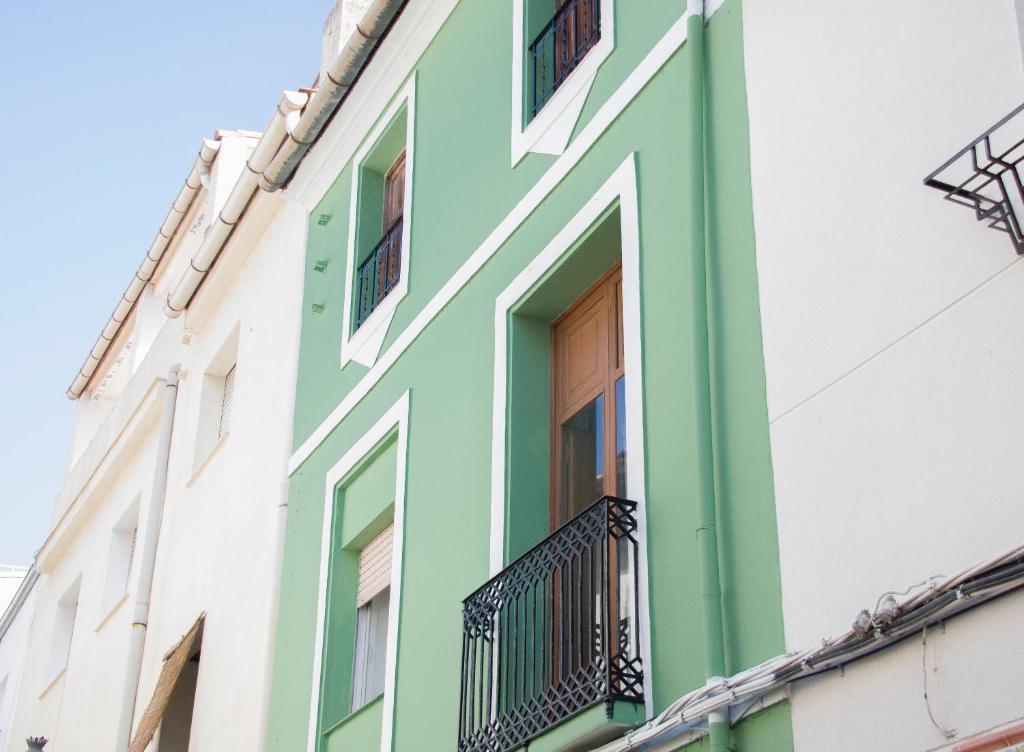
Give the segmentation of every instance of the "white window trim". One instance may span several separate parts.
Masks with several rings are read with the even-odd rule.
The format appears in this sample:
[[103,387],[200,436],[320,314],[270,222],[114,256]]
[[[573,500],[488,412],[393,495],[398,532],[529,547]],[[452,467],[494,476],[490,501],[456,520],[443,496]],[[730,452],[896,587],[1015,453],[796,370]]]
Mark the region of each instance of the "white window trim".
[[644,669],[644,695],[647,718],[653,717],[653,667],[650,628],[644,438],[643,372],[640,297],[640,264],[639,213],[635,152],[621,164],[598,191],[496,298],[494,323],[495,339],[493,377],[490,536],[490,573],[493,577],[505,567],[505,548],[507,453],[506,434],[508,399],[508,334],[509,312],[548,271],[553,268],[604,212],[618,202],[621,219],[621,261],[622,265],[624,352],[626,369],[627,439],[627,497],[638,504],[639,576],[639,616],[641,653]]
[[527,42],[525,32],[527,0],[513,0],[512,118],[511,125],[511,164],[514,168],[529,152],[560,156],[565,152],[599,68],[612,52],[615,45],[614,0],[600,0],[601,38],[553,94],[533,119],[525,125],[526,78],[524,74]]
[[308,734],[308,752],[317,752],[321,684],[327,609],[327,591],[331,540],[336,503],[336,487],[361,461],[397,430],[396,480],[393,523],[394,527],[383,706],[380,751],[391,752],[395,711],[398,628],[401,603],[404,553],[404,524],[410,395],[409,390],[358,440],[326,474],[318,591],[318,599]]
[[[413,176],[414,164],[416,75],[415,71],[396,98],[382,115],[353,158],[351,186],[349,201],[349,220],[344,283],[344,301],[340,367],[344,368],[351,360],[371,368],[376,361],[398,305],[408,292],[411,252],[411,231],[413,212]],[[405,179],[401,247],[401,272],[398,284],[381,300],[376,308],[357,330],[352,331],[355,275],[355,250],[359,189],[361,166],[388,127],[404,106],[406,110]]]

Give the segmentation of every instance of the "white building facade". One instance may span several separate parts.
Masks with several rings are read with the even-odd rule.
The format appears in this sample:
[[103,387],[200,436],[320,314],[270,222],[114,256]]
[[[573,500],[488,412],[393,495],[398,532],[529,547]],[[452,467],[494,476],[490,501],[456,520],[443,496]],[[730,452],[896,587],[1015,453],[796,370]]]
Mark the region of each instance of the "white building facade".
[[[747,0],[743,5],[754,211],[787,649],[800,652],[847,631],[861,608],[873,613],[882,595],[891,592],[900,600],[1022,542],[1024,526],[1024,470],[1013,455],[1024,439],[1024,400],[1018,382],[1024,363],[1024,342],[1018,329],[1024,268],[1009,238],[923,184],[924,178],[1020,104],[1024,87],[1017,9],[1012,1],[917,0],[884,4]],[[989,603],[838,670],[793,685],[791,700],[796,750],[1013,750],[1024,737],[1024,641],[1020,640],[1024,595],[1018,592]]]
[[11,727],[20,689],[25,654],[33,618],[36,590],[37,574],[33,569],[13,567],[0,567],[0,583],[3,587],[0,597],[0,604],[4,604],[0,612],[0,750],[6,750],[12,736]]
[[[23,752],[27,736],[48,738],[47,752],[124,749],[160,748],[164,752],[259,748],[276,599],[279,510],[290,442],[306,216],[280,194],[256,190],[252,170],[261,157],[259,133],[220,132],[206,141],[158,237],[70,392],[78,402],[71,465],[55,505],[52,527],[37,556],[34,618],[29,632],[21,620],[11,627],[25,632],[24,666],[10,729],[2,727],[0,751]],[[281,138],[276,113],[267,138]],[[224,724],[224,717],[252,719],[244,724]],[[173,650],[188,632],[189,642]]]

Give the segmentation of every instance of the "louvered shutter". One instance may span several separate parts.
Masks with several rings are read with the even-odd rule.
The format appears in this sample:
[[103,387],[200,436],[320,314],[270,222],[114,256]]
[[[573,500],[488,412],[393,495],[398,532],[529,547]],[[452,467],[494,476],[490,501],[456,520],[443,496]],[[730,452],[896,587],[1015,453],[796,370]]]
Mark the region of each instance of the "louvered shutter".
[[125,574],[125,592],[128,591],[136,551],[138,528],[136,527],[131,532],[130,537],[130,541]]
[[357,597],[357,608],[361,608],[375,596],[390,585],[392,562],[393,536],[393,525],[389,525],[384,531],[366,545],[360,555],[358,588]]
[[222,401],[218,437],[226,433],[230,427],[234,388],[236,367],[232,366],[225,376],[224,379]]

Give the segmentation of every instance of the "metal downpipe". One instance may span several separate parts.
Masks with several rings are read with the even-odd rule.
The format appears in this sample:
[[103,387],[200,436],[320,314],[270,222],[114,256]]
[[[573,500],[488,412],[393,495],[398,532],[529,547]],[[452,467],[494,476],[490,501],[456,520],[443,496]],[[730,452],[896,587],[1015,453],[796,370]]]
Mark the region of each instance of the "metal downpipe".
[[[717,506],[714,466],[714,432],[712,408],[711,347],[709,332],[710,311],[708,265],[709,251],[706,240],[705,133],[705,52],[703,0],[688,0],[687,45],[690,49],[689,59],[690,131],[689,147],[690,167],[690,206],[689,219],[693,301],[693,360],[695,367],[694,396],[697,460],[697,489],[699,497],[699,525],[696,532],[700,556],[702,620],[704,637],[705,667],[709,683],[726,675],[722,605],[717,528]],[[728,715],[713,712],[710,721],[710,748],[712,752],[724,752],[729,749],[729,730]]]
[[126,752],[130,744],[146,637],[156,557],[166,495],[168,470],[178,384],[179,367],[175,365],[168,372],[164,388],[163,412],[159,431],[153,483],[141,550],[139,579],[133,611],[126,672],[115,748],[115,752]]

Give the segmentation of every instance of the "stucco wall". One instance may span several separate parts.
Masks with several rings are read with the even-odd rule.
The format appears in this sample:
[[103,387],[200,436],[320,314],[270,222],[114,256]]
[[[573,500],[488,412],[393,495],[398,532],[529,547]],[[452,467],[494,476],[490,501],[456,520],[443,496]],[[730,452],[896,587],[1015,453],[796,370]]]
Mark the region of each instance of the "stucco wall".
[[8,752],[13,743],[16,752],[24,752],[17,735],[12,730],[13,719],[20,693],[25,654],[32,622],[37,590],[33,588],[22,604],[5,632],[0,638],[0,752]]
[[[47,752],[111,749],[118,722],[132,609],[139,574],[137,553],[126,597],[109,610],[103,602],[112,530],[130,503],[140,498],[139,547],[143,539],[152,484],[162,393],[160,375],[177,362],[181,367],[166,498],[136,715],[137,722],[151,696],[165,654],[203,611],[207,615],[190,750],[257,749],[271,627],[276,523],[291,436],[292,401],[305,227],[305,213],[279,196],[258,199],[181,322],[165,319],[164,330],[175,335],[146,354],[156,361],[136,371],[124,394],[137,400],[137,416],[127,420],[128,430],[97,431],[110,445],[85,452],[99,458],[86,481],[73,472],[63,493],[56,533],[44,544],[37,614],[28,647],[24,687],[15,722],[15,738],[43,734],[52,740]],[[237,371],[231,428],[197,470],[196,443],[205,372],[226,341],[237,338]],[[57,602],[77,577],[82,577],[78,613],[66,672],[54,678],[49,667]],[[245,723],[224,723],[224,718],[245,719]]]
[[[744,4],[746,64],[752,151],[753,196],[787,648],[799,650],[846,629],[859,609],[872,607],[881,592],[903,589],[938,573],[947,573],[1021,541],[1024,473],[1012,452],[1024,437],[1024,401],[1016,384],[1024,353],[1014,329],[1024,272],[1007,239],[922,185],[922,178],[1017,105],[1024,80],[1012,1],[910,0],[878,7],[856,3],[747,0]],[[922,692],[872,694],[897,675],[920,683],[920,664],[892,653],[855,670],[864,680],[824,680],[833,702],[843,691],[843,712],[861,720],[884,706],[894,718],[920,715]],[[794,717],[799,749],[837,749],[833,714],[823,713],[811,687],[795,694]],[[910,723],[900,744],[876,743],[875,748],[923,749],[935,744],[934,729]],[[1009,720],[1016,713],[1008,696],[985,694],[989,715]],[[939,686],[936,702],[954,702]],[[856,728],[846,725],[846,739],[858,739]],[[858,702],[865,713],[847,709]]]

